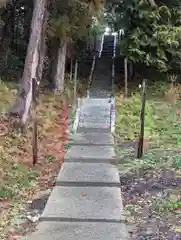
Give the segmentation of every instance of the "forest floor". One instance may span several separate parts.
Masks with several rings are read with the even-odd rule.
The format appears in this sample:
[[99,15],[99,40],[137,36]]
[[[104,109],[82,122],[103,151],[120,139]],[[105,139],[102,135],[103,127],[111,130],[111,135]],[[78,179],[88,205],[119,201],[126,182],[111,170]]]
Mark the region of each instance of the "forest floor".
[[[12,130],[12,122],[10,122],[5,113],[14,99],[17,92],[14,86],[0,82],[0,240],[17,240],[19,235],[25,235],[29,232],[31,232],[36,225],[37,219],[43,210],[49,195],[55,183],[55,180],[63,162],[64,155],[68,147],[68,129],[69,121],[68,116],[72,115],[71,108],[64,96],[56,95],[49,93],[44,90],[39,96],[37,113],[38,111],[38,162],[36,166],[33,166],[32,161],[32,123],[31,118],[26,127],[26,130],[23,134]],[[72,92],[71,88],[67,87],[66,95]]]
[[117,151],[118,159],[117,163],[120,171],[120,178],[122,189],[124,209],[125,209],[125,216],[129,232],[130,240],[181,240],[181,133],[181,86],[171,89],[164,83],[158,83],[148,87],[147,94],[145,125],[145,132],[144,155],[142,159],[136,159],[137,140],[140,132],[140,97],[139,88],[133,90],[130,98],[124,99],[120,93],[117,96],[117,112],[116,133]]

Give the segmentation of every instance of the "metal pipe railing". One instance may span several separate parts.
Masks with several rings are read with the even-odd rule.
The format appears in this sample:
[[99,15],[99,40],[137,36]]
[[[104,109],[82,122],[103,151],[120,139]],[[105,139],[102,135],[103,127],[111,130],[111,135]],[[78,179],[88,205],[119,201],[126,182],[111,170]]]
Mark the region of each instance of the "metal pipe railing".
[[87,96],[88,98],[90,94],[90,89],[92,82],[94,71],[95,70],[96,56],[94,56],[93,59],[92,63],[91,70],[89,77],[88,83]]
[[116,42],[116,36],[114,36],[114,42],[113,49],[112,64],[112,95],[114,95],[114,91],[115,79],[115,63],[116,49],[116,44],[117,40]]
[[115,130],[115,96],[114,98],[115,92],[115,88],[114,90],[115,82],[115,64],[116,48],[116,36],[114,36],[114,44],[113,49],[112,64],[112,92],[110,100],[111,105],[110,110],[110,122],[111,132],[113,133]]

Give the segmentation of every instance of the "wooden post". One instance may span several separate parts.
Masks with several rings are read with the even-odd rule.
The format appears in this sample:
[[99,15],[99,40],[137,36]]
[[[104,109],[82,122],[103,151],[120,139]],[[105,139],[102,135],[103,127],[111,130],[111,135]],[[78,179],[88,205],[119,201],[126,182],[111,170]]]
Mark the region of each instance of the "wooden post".
[[76,110],[77,104],[76,105],[77,101],[77,79],[78,65],[78,60],[76,60],[75,63],[74,79],[74,94],[73,99],[74,103],[73,101],[74,106],[74,110]]
[[39,84],[35,78],[33,78],[32,81],[32,117],[33,123],[32,140],[32,144],[33,164],[34,166],[37,162],[38,152],[38,143],[37,145],[38,137],[38,133],[37,122],[38,124],[37,117],[36,109],[37,107],[37,88],[38,84]]
[[128,95],[128,67],[127,58],[125,58],[124,61],[124,73],[125,77],[124,75],[125,86],[125,90],[124,93],[126,98]]
[[146,97],[146,80],[143,80],[141,92],[142,97],[141,104],[140,122],[140,134],[138,142],[137,157],[137,158],[141,158],[143,156],[143,152],[144,138],[144,129],[145,113]]
[[71,59],[70,73],[70,83],[72,81],[73,71],[73,59]]

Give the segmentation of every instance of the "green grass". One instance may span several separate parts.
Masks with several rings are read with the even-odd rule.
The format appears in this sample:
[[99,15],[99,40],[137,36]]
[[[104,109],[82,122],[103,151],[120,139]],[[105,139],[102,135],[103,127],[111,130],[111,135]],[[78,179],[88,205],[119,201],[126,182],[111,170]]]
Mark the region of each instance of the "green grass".
[[177,200],[172,200],[168,198],[166,199],[155,200],[155,202],[153,204],[153,208],[156,212],[160,213],[173,212],[177,210],[181,209],[181,201]]
[[[157,91],[157,96],[155,92],[153,96],[147,95],[148,100],[146,101],[145,116],[145,139],[156,143],[157,141],[161,145],[169,144],[177,146],[181,145],[181,138],[179,138],[178,133],[181,129],[181,124],[179,116],[177,116],[176,112],[181,110],[181,103],[178,102],[176,105],[172,105],[159,98],[158,102],[156,97],[160,96]],[[126,99],[121,98],[117,96],[117,110],[116,115],[117,113],[116,126],[116,133],[117,137],[121,139],[133,140],[138,138],[140,130],[140,118],[141,100],[139,92],[135,92],[132,96]],[[155,86],[153,86],[153,91],[155,90]],[[149,89],[149,93],[152,91]],[[161,90],[159,91],[163,94]],[[165,87],[162,88],[165,89]]]
[[10,105],[12,101],[12,100],[17,92],[17,91],[14,87],[13,85],[4,83],[4,82],[0,80],[0,113],[3,114],[4,114],[7,109]]
[[[147,93],[147,98],[145,112],[145,134],[144,157],[141,159],[136,159],[136,151],[130,148],[124,149],[117,146],[118,161],[119,167],[122,174],[125,174],[129,172],[137,172],[141,169],[152,169],[164,167],[169,167],[177,169],[181,169],[181,159],[179,149],[181,145],[181,120],[181,102],[178,100],[176,104],[171,104],[165,100],[165,93],[169,90],[169,86],[164,83],[158,83],[155,85],[149,86]],[[120,94],[117,94],[116,130],[116,140],[117,144],[127,141],[133,141],[138,140],[140,129],[140,119],[141,99],[140,94],[138,89],[135,89],[129,98],[125,99]]]
[[165,168],[174,169],[180,171],[181,167],[181,155],[176,150],[172,149],[173,150],[169,150],[162,148],[154,148],[149,150],[147,150],[149,151],[143,155],[145,156],[141,159],[137,159],[134,155],[130,155],[128,152],[126,155],[124,151],[120,151],[118,154],[119,156],[123,156],[118,158],[117,164],[120,171],[120,175],[123,176],[127,174],[135,174],[139,175],[140,170],[159,170]]

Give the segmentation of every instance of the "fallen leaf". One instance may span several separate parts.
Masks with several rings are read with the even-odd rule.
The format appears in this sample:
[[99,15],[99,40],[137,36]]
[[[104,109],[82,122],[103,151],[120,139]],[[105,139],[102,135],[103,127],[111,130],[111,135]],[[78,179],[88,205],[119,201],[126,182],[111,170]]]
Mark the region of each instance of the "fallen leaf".
[[14,235],[15,236],[11,235],[8,237],[8,240],[20,240],[20,236]]
[[87,195],[84,191],[82,194],[83,198],[84,197]]

